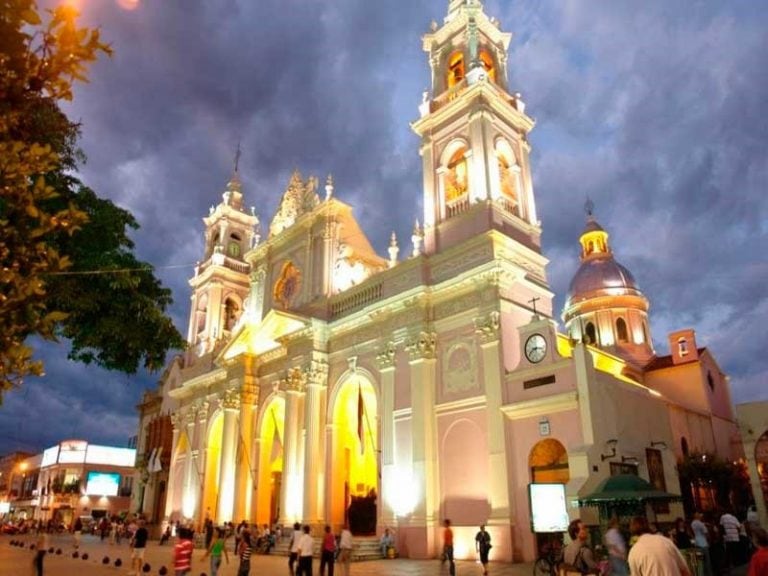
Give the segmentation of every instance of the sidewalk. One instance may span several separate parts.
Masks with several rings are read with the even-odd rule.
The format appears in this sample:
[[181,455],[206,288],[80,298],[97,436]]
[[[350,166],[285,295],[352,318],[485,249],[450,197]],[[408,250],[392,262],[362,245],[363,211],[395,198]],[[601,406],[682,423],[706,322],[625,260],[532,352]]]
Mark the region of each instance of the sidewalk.
[[[73,545],[71,536],[63,535],[51,537],[51,546],[62,550],[62,554],[46,554],[44,572],[46,576],[124,576],[129,572],[130,552],[127,541],[120,545],[111,545],[91,536],[84,536],[80,551],[88,554],[88,560],[72,559]],[[447,567],[441,569],[439,560],[419,560],[395,559],[357,562],[351,565],[351,576],[403,575],[408,576],[448,576]],[[14,576],[31,574],[30,568],[34,553],[28,548],[35,540],[34,536],[17,537],[4,535],[0,539],[0,576]],[[256,555],[252,557],[251,576],[287,576],[287,556]],[[145,562],[151,566],[148,576],[158,575],[161,566],[165,566],[170,576],[174,573],[171,568],[172,546],[168,545],[162,547],[152,541],[145,552]],[[493,563],[489,564],[489,576],[532,576],[532,564]],[[190,576],[210,573],[208,561],[202,560],[203,550],[195,550]],[[473,562],[458,561],[457,566],[457,576],[482,576],[481,566]],[[230,557],[230,564],[223,563],[218,576],[236,576],[237,562]],[[12,540],[25,541],[25,548],[10,546]],[[317,576],[319,572],[319,559],[313,560],[313,573]],[[122,566],[118,568],[113,565],[116,558],[122,559]],[[109,558],[109,564],[105,565],[101,562],[105,556]]]

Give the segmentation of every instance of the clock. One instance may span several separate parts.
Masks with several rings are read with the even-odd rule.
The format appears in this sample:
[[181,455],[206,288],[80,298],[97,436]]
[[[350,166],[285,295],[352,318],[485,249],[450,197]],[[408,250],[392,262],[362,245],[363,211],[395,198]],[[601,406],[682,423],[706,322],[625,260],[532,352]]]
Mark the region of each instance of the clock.
[[537,333],[532,335],[526,340],[525,347],[525,354],[527,359],[532,363],[537,363],[543,360],[546,354],[547,348],[547,340],[540,334]]

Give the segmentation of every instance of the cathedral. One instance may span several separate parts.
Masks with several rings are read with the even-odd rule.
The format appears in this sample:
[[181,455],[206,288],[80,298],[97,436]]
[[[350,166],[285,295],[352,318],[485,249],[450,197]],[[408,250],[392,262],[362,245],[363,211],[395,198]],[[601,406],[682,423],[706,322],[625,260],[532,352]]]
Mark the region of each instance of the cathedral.
[[[202,520],[289,524],[299,520],[317,530],[349,524],[356,535],[380,535],[386,526],[395,530],[399,554],[413,558],[434,558],[441,549],[441,523],[453,521],[457,558],[474,557],[474,533],[485,523],[493,539],[492,561],[530,561],[537,555],[528,488],[534,483],[563,485],[569,517],[591,514],[578,501],[609,476],[624,472],[639,475],[661,490],[680,493],[675,462],[690,451],[711,452],[733,461],[742,455],[727,379],[709,350],[698,345],[692,329],[669,334],[670,355],[658,355],[652,342],[648,300],[629,270],[616,261],[606,232],[588,206],[584,232],[573,247],[582,251],[562,313],[563,333],[556,322],[531,174],[529,133],[535,126],[520,95],[508,85],[508,49],[511,37],[477,0],[450,0],[442,25],[434,23],[422,39],[431,69],[431,90],[425,93],[413,126],[423,162],[423,214],[406,243],[392,237],[387,255],[376,254],[350,206],[335,194],[333,182],[293,173],[268,228],[246,206],[237,170],[205,218],[205,251],[192,276],[187,350],[169,364],[158,386],[140,404],[139,464],[143,463],[136,505],[153,521]],[[672,518],[681,512],[675,504],[666,514]]]

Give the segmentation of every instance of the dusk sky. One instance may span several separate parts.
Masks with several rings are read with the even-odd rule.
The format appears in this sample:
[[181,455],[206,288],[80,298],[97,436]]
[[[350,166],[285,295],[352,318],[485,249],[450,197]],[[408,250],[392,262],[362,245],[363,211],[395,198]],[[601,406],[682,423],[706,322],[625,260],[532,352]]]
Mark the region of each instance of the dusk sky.
[[[534,189],[558,320],[569,281],[577,269],[585,197],[593,199],[597,219],[608,232],[617,260],[631,270],[651,304],[650,319],[657,354],[668,354],[667,331],[694,327],[699,346],[707,346],[730,377],[734,403],[768,398],[768,112],[768,12],[759,0],[706,1],[702,0],[488,0],[483,5],[513,35],[509,58],[510,86],[521,93],[537,125],[531,136]],[[335,195],[355,208],[355,215],[382,257],[392,230],[400,237],[402,255],[410,249],[410,230],[422,211],[422,176],[417,137],[409,130],[430,77],[420,38],[433,20],[442,22],[449,0],[77,0],[85,25],[98,26],[116,53],[92,66],[89,84],[79,86],[67,113],[83,125],[82,147],[88,158],[80,177],[98,193],[132,212],[142,227],[133,236],[139,257],[151,263],[174,296],[173,319],[186,336],[192,269],[203,253],[203,217],[219,200],[232,171],[236,145],[241,141],[240,173],[246,205],[253,205],[265,229],[294,168],[304,175],[335,176]],[[124,445],[137,431],[136,405],[145,389],[154,386],[160,374],[121,375],[67,361],[67,343],[40,348],[47,375],[5,395],[0,411],[0,453],[18,449],[38,451],[71,436],[102,444]]]

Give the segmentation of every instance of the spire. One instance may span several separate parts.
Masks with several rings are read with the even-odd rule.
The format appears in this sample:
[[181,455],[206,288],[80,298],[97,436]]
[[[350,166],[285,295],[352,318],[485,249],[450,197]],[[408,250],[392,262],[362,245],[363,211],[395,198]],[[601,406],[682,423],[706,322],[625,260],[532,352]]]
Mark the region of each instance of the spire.
[[395,232],[393,231],[391,235],[390,242],[388,250],[389,256],[388,267],[393,268],[397,263],[397,258],[399,251],[399,249]]
[[586,216],[586,226],[580,238],[582,249],[581,257],[582,261],[588,258],[611,256],[612,253],[608,243],[608,234],[600,225],[594,217],[594,203],[588,195],[584,205],[584,209]]

